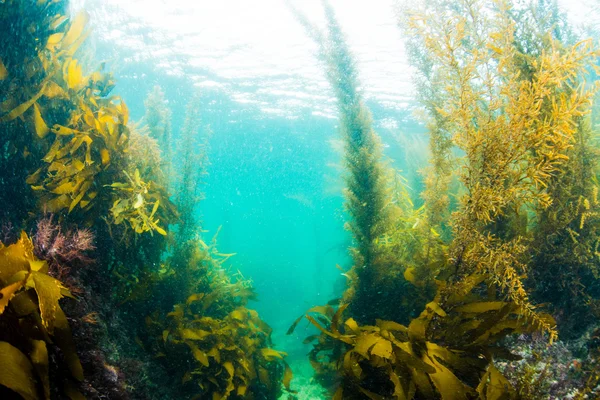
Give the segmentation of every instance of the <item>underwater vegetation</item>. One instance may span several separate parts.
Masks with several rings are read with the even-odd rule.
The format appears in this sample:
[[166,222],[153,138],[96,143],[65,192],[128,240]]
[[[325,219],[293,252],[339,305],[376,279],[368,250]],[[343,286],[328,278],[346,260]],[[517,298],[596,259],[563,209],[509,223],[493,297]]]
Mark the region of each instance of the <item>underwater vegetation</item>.
[[[171,160],[171,152],[173,144],[171,135],[172,135],[171,123],[172,113],[165,99],[165,95],[160,86],[156,85],[148,95],[144,103],[146,110],[143,120],[145,126],[148,130],[146,136],[156,141],[158,153],[161,156],[157,159],[166,160]],[[163,162],[160,169],[166,178],[170,178],[172,173],[170,162]],[[165,182],[168,188],[169,179]]]
[[49,266],[47,261],[38,259],[34,254],[34,244],[23,231],[20,238],[16,243],[7,246],[2,244],[0,250],[0,282],[2,286],[0,300],[0,364],[0,385],[17,393],[26,399],[50,398],[49,353],[53,354],[51,347],[58,347],[62,355],[61,365],[70,373],[61,379],[66,393],[73,392],[77,394],[77,390],[71,381],[83,381],[83,369],[78,357],[67,318],[59,304],[59,300],[64,297],[73,297],[67,288],[58,280],[48,274]]
[[[171,136],[171,115],[162,91],[157,87],[146,102],[147,114],[141,122],[130,121],[128,108],[122,98],[110,94],[116,83],[103,64],[98,68],[88,65],[82,52],[89,32],[87,12],[69,16],[67,2],[49,1],[26,2],[10,0],[0,6],[0,24],[4,39],[0,49],[0,99],[2,214],[2,242],[0,249],[0,396],[30,399],[71,398],[157,399],[172,398],[276,398],[293,377],[282,353],[272,348],[271,331],[254,310],[247,308],[248,300],[254,298],[251,282],[222,266],[228,258],[202,240],[200,223],[193,218],[201,193],[202,176],[207,173],[206,143],[196,142],[201,126],[198,101],[191,103],[179,146]],[[181,177],[173,175],[170,150],[181,147]],[[167,386],[174,374],[180,374],[179,380]],[[177,197],[169,191],[177,186]]]
[[[194,217],[194,209],[202,197],[201,186],[208,162],[205,151],[207,144],[197,142],[198,132],[201,128],[197,99],[190,103],[180,138],[181,160],[179,175],[171,177],[177,190],[174,201],[181,223],[167,245],[169,257],[161,258],[159,268],[148,268],[143,265],[133,275],[130,267],[117,267],[114,272],[118,280],[119,302],[130,310],[145,311],[143,328],[137,332],[136,343],[143,351],[152,354],[170,376],[177,376],[179,384],[175,394],[187,398],[277,398],[281,393],[283,384],[289,391],[292,371],[284,360],[285,354],[272,348],[271,329],[259,317],[256,311],[247,308],[247,301],[256,298],[251,283],[239,274],[230,275],[224,264],[233,254],[220,254],[216,247],[216,234],[209,246],[197,234],[200,230],[199,222]],[[146,123],[142,121],[134,130],[138,143],[145,143],[155,156],[158,152],[157,140],[152,138]],[[160,157],[150,164],[161,165]],[[155,170],[152,165],[145,165],[151,171]]]
[[[440,307],[440,295],[427,305],[419,317],[412,319],[408,327],[393,321],[379,320],[373,325],[360,325],[351,317],[342,323],[341,316],[348,304],[341,306],[336,310],[330,306],[310,309],[306,318],[323,333],[306,339],[309,341],[318,340],[310,354],[310,359],[316,371],[316,377],[329,386],[335,399],[372,398],[476,398],[499,398],[516,393],[491,361],[496,357],[511,359],[515,356],[500,342],[507,334],[532,332],[536,328],[527,323],[514,304],[501,301],[486,301],[473,293],[468,293],[470,302],[460,295],[449,298],[444,305],[449,314]],[[332,381],[331,374],[337,371],[340,376]]]
[[[446,82],[445,102],[437,108],[447,118],[445,126],[456,147],[464,152],[465,166],[458,176],[466,191],[461,197],[458,209],[451,218],[453,238],[449,251],[449,259],[455,270],[455,290],[459,290],[461,278],[474,273],[485,273],[489,281],[517,304],[534,324],[554,335],[554,328],[538,318],[520,277],[525,271],[523,256],[528,250],[526,233],[528,210],[545,209],[553,202],[547,190],[552,176],[559,173],[568,159],[567,150],[572,147],[577,129],[577,119],[589,113],[594,91],[578,81],[597,54],[589,41],[576,44],[560,52],[555,45],[528,62],[538,69],[528,78],[522,71],[522,59],[529,55],[519,52],[509,4],[489,5],[495,13],[494,21],[486,19],[478,4],[465,4],[462,15],[455,11],[455,18],[445,22],[446,28],[431,21],[433,13],[412,18],[412,29],[421,36],[433,62],[439,66],[437,75]],[[423,30],[424,25],[441,27],[439,34],[431,29]],[[461,68],[457,68],[452,59],[461,55]],[[459,29],[449,29],[450,24],[458,24]],[[450,45],[439,48],[442,40]],[[488,49],[481,54],[476,49]]]
[[200,223],[197,219],[198,205],[204,196],[201,188],[208,173],[207,169],[210,162],[208,158],[209,142],[212,132],[209,126],[203,126],[198,110],[200,107],[199,98],[194,98],[187,105],[184,122],[176,148],[177,152],[180,156],[181,162],[173,179],[175,183],[175,200],[178,205],[181,221],[177,235],[182,241],[189,237]]
[[[352,267],[342,270],[348,284],[340,299],[310,309],[288,329],[291,335],[305,319],[315,333],[305,338],[316,381],[335,399],[461,399],[598,398],[600,391],[600,220],[598,145],[600,50],[592,40],[579,38],[550,1],[434,0],[401,9],[400,24],[407,35],[423,122],[429,131],[430,162],[423,172],[424,190],[419,201],[411,197],[407,182],[386,156],[361,89],[356,62],[331,5],[323,0],[326,28],[320,30],[290,4],[290,9],[314,42],[337,104],[344,163],[346,227],[352,238]],[[68,2],[7,0],[0,5],[0,205],[0,398],[14,399],[259,399],[296,398],[286,353],[276,349],[271,329],[249,305],[256,297],[252,282],[230,266],[232,255],[218,251],[217,234],[207,241],[200,217],[204,178],[209,172],[210,128],[204,125],[200,98],[190,99],[182,128],[177,133],[165,93],[158,85],[147,95],[144,118],[132,122],[126,102],[111,92],[117,83],[105,64],[93,65],[84,53],[89,17],[85,11],[70,16]]]
[[[185,391],[196,394],[196,398],[211,396],[216,399],[237,398],[277,398],[281,392],[280,381],[289,390],[292,373],[284,358],[285,354],[272,348],[270,327],[260,319],[256,311],[247,308],[248,300],[256,297],[251,283],[238,273],[231,277],[224,268],[224,263],[233,255],[218,253],[215,237],[209,245],[198,239],[190,241],[179,250],[187,255],[175,253],[167,263],[171,265],[170,270],[162,274],[164,283],[156,279],[157,285],[166,284],[159,292],[175,287],[188,294],[186,298],[179,296],[171,300],[176,303],[170,312],[156,310],[145,319],[148,331],[154,340],[150,345],[157,355],[181,381]],[[180,264],[181,260],[185,260],[186,266]],[[165,303],[163,298],[157,305]]]
[[[77,214],[78,219],[102,218],[116,225],[123,224],[139,233],[149,231],[167,234],[158,222],[161,218],[167,222],[172,221],[169,198],[152,185],[127,174],[125,154],[129,145],[128,110],[121,98],[109,95],[114,85],[112,75],[99,69],[87,75],[75,54],[89,33],[85,27],[89,16],[83,12],[71,19],[59,12],[45,18],[47,30],[32,39],[46,44],[22,60],[2,59],[7,74],[3,79],[8,88],[4,93],[1,120],[8,132],[28,132],[30,141],[35,141],[36,153],[42,153],[43,157],[31,163],[34,168],[25,181],[35,192],[39,202],[47,212],[64,212]],[[31,149],[22,156],[27,158]],[[25,71],[27,76],[20,76]]]
[[[383,159],[380,139],[373,129],[370,112],[365,105],[360,91],[355,63],[330,5],[323,2],[327,22],[327,32],[323,33],[309,22],[306,17],[290,5],[291,10],[310,36],[319,46],[319,57],[326,66],[326,76],[336,96],[340,119],[340,131],[344,145],[344,159],[346,170],[345,208],[350,218],[346,225],[355,242],[351,250],[354,266],[347,274],[350,282],[343,301],[350,303],[349,312],[361,323],[372,323],[378,318],[405,320],[419,314],[419,307],[425,304],[423,298],[405,278],[404,272],[412,266],[412,259],[417,258],[418,247],[413,244],[422,239],[421,232],[410,229],[420,217],[421,210],[415,210],[405,185],[404,178]],[[394,298],[394,293],[408,293],[415,294],[404,297],[404,301]],[[407,245],[400,247],[393,237]],[[396,307],[397,300],[405,307]],[[427,287],[430,283],[422,282]],[[402,234],[410,230],[408,235]]]
[[[503,373],[498,361],[508,364],[521,358],[508,347],[512,334],[544,335],[551,345],[560,333],[573,334],[573,326],[582,315],[593,321],[599,259],[597,249],[597,163],[590,118],[597,85],[590,79],[600,54],[591,40],[574,41],[554,5],[497,1],[428,2],[402,11],[402,25],[408,34],[410,55],[417,70],[416,82],[430,135],[431,165],[425,171],[424,207],[416,210],[390,175],[360,96],[354,62],[330,5],[323,1],[328,33],[321,33],[296,11],[292,11],[320,47],[320,56],[339,104],[340,129],[346,145],[348,227],[354,238],[353,259],[349,285],[339,305],[315,306],[304,317],[321,332],[304,340],[315,345],[309,355],[317,380],[337,399],[527,398],[533,383]],[[595,355],[588,353],[586,386],[577,388],[579,396],[593,393],[598,374]],[[559,321],[536,304],[535,299],[550,303],[547,308]],[[385,281],[406,283],[394,292]],[[592,286],[584,287],[580,282],[586,277]],[[291,326],[288,335],[295,330],[302,317]],[[579,317],[567,315],[576,307]],[[414,313],[414,306],[421,307],[420,315]],[[528,373],[532,381],[538,373]]]

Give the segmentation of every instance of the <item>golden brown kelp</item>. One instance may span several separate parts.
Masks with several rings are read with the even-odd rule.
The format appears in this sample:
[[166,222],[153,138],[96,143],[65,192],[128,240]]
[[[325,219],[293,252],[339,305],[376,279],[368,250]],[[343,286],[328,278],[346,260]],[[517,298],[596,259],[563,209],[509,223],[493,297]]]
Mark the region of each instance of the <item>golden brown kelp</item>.
[[[281,392],[281,383],[289,390],[292,373],[284,358],[285,354],[271,348],[271,329],[259,317],[256,311],[246,308],[248,300],[255,296],[251,283],[238,273],[232,277],[223,264],[232,255],[218,253],[215,238],[210,245],[197,238],[182,245],[165,264],[164,271],[153,279],[152,293],[157,293],[158,299],[151,301],[159,308],[145,319],[151,340],[148,344],[166,368],[181,380],[181,394],[188,397],[225,399],[262,398],[275,399]],[[165,304],[175,305],[167,311]]]
[[[114,299],[127,315],[127,320],[132,322],[130,335],[136,338],[136,349],[128,349],[127,353],[157,354],[153,364],[153,370],[179,375],[180,381],[168,388],[179,397],[249,398],[275,398],[281,391],[281,383],[284,378],[288,388],[292,372],[284,362],[281,354],[270,348],[270,329],[259,318],[256,312],[246,308],[247,301],[255,296],[249,281],[224,269],[223,264],[231,255],[218,253],[215,240],[208,246],[198,235],[199,228],[192,215],[202,195],[200,191],[201,177],[205,172],[205,147],[198,138],[201,129],[198,102],[193,100],[190,104],[181,136],[182,162],[180,186],[175,201],[178,208],[183,205],[180,221],[184,224],[170,240],[169,256],[165,259],[165,242],[153,247],[147,237],[135,237],[136,247],[117,245],[111,263]],[[160,119],[169,113],[157,113],[167,101],[155,92],[147,104],[153,109],[147,115],[154,116],[142,124],[136,124],[130,140],[128,170],[124,171],[128,184],[118,183],[111,186],[129,196],[124,200],[135,205],[113,203],[113,218],[136,209],[137,217],[125,215],[129,221],[136,220],[140,229],[144,223],[155,223],[152,217],[160,200],[147,196],[152,191],[143,189],[149,184],[176,177],[163,174],[167,163],[171,169],[171,160],[162,161],[158,149],[161,140],[153,138],[150,123],[156,128],[163,124]],[[145,154],[153,154],[153,160],[144,160]],[[203,353],[210,353],[209,358],[202,358]],[[199,334],[193,338],[189,337],[190,332]],[[140,202],[138,194],[143,196],[144,202]],[[152,228],[161,233],[160,226]]]
[[[34,245],[24,232],[16,243],[9,246],[0,245],[0,385],[17,393],[24,399],[50,399],[51,386],[63,387],[63,391],[70,396],[77,396],[77,392],[71,380],[83,381],[83,369],[76,352],[69,323],[58,301],[64,297],[73,297],[68,289],[59,281],[48,275],[48,263],[34,256]],[[61,368],[66,368],[68,374],[60,374],[64,382],[50,382],[49,352],[54,354],[53,347],[58,347],[62,353]],[[0,389],[0,393],[7,397],[11,395]],[[56,367],[55,361],[51,364]]]
[[[412,285],[402,276],[407,267],[405,263],[410,257],[402,258],[388,242],[400,230],[408,228],[408,221],[414,217],[412,207],[405,209],[395,202],[402,191],[394,185],[396,173],[383,160],[380,139],[373,129],[370,112],[364,103],[359,87],[354,57],[348,47],[343,33],[328,2],[323,1],[328,30],[324,33],[314,26],[298,11],[291,6],[293,12],[319,47],[319,55],[326,67],[326,75],[337,99],[340,121],[340,129],[344,143],[344,156],[347,173],[346,177],[345,206],[350,218],[346,224],[354,239],[352,270],[348,274],[350,282],[344,298],[350,303],[349,311],[359,321],[372,324],[376,318],[406,319],[413,313],[419,313],[422,299],[414,291]],[[405,309],[393,306],[394,302],[391,298],[400,293],[405,298],[413,297]]]
[[[49,27],[64,23],[66,19],[56,19],[57,15],[65,15],[65,3],[43,2],[31,4],[20,1],[11,0],[3,2],[0,14],[0,30],[4,39],[0,45],[0,115],[4,115],[22,103],[29,100],[42,77],[37,56],[41,43],[45,43],[52,33]],[[1,122],[0,146],[3,150],[0,154],[0,168],[3,172],[0,178],[0,183],[3,189],[0,193],[0,199],[3,205],[1,212],[2,220],[15,226],[20,226],[22,221],[35,206],[36,199],[32,196],[25,180],[29,173],[36,169],[47,149],[42,143],[31,141],[32,127],[19,117],[11,121]]]
[[[486,278],[480,275],[471,281],[471,291],[445,298],[445,309],[439,305],[445,290],[443,282],[435,299],[427,305],[419,317],[414,319],[406,326],[393,321],[379,320],[373,325],[360,326],[353,318],[342,319],[347,305],[342,305],[336,310],[330,306],[312,308],[306,318],[322,333],[307,338],[306,342],[316,341],[309,356],[316,372],[316,378],[330,390],[334,399],[448,399],[484,399],[517,398],[516,393],[492,362],[495,358],[516,359],[520,357],[511,354],[502,344],[502,339],[510,334],[531,332],[537,329],[525,320],[516,305],[510,302],[499,300],[493,295],[487,297],[479,295],[479,286]],[[337,373],[338,379],[332,379]],[[544,315],[549,321],[551,317]]]
[[[37,194],[40,200],[40,208],[53,212],[66,211],[88,221],[113,215],[112,223],[126,222],[139,233],[146,231],[159,231],[155,222],[140,224],[137,220],[145,218],[149,213],[139,213],[136,201],[127,201],[120,187],[113,186],[132,183],[125,172],[127,168],[125,154],[128,147],[128,110],[122,99],[109,94],[114,85],[112,75],[99,70],[86,74],[75,54],[89,33],[86,27],[88,15],[82,12],[70,20],[66,15],[56,14],[44,21],[47,30],[37,38],[40,44],[35,57],[24,59],[21,64],[10,65],[5,80],[10,80],[10,85],[21,86],[21,90],[9,92],[4,102],[0,121],[19,131],[31,141],[41,141],[32,145],[45,150],[38,169],[32,172],[26,181]],[[160,199],[163,206],[158,212],[168,219],[163,207],[168,205],[170,200],[159,190],[149,190],[148,195],[153,201],[136,192],[136,200],[153,205]],[[18,68],[27,71],[28,82],[23,82],[20,76],[10,73]],[[121,208],[113,206],[109,212],[108,205],[118,201]],[[123,218],[115,216],[115,208]],[[120,210],[127,207],[126,213]]]
[[569,160],[563,170],[553,178],[549,185],[549,193],[552,199],[552,205],[539,211],[534,229],[535,254],[530,264],[530,284],[534,290],[534,298],[550,303],[554,312],[559,316],[559,326],[562,336],[568,338],[583,332],[597,315],[600,298],[600,256],[598,249],[600,242],[600,233],[598,224],[600,215],[600,203],[598,197],[599,186],[595,171],[598,166],[597,160],[600,154],[591,142],[591,132],[589,118],[580,122],[574,147],[568,152]]
[[142,122],[130,122],[128,126],[130,134],[127,156],[128,173],[131,177],[137,169],[141,176],[145,177],[145,179],[153,181],[161,187],[167,187],[167,177],[164,170],[164,162],[162,158],[158,141],[150,136],[150,132],[148,126]]
[[[578,43],[562,52],[551,50],[540,54],[536,61],[537,71],[529,80],[522,77],[519,50],[515,44],[515,24],[510,16],[511,6],[504,2],[476,2],[442,3],[421,10],[412,17],[410,32],[420,38],[437,70],[445,101],[438,111],[447,118],[446,125],[455,146],[465,153],[460,179],[467,193],[461,197],[459,209],[452,217],[453,237],[450,253],[454,284],[449,287],[449,292],[459,290],[464,279],[474,273],[486,275],[487,284],[501,290],[533,324],[555,336],[555,329],[537,314],[523,285],[528,249],[526,231],[527,212],[537,207],[547,208],[551,201],[547,188],[553,176],[563,168],[577,131],[577,119],[588,113],[592,93],[578,82],[594,55],[589,42]],[[566,90],[571,87],[579,87],[571,92]]]
[[[476,1],[430,5],[411,16],[409,32],[421,48],[425,82],[421,86],[436,91],[424,94],[427,108],[432,114],[434,166],[428,187],[446,189],[451,175],[451,156],[463,167],[457,172],[462,186],[457,209],[451,216],[452,237],[447,254],[440,240],[421,240],[424,249],[434,246],[438,267],[438,290],[434,301],[428,303],[419,317],[404,325],[374,317],[375,323],[365,326],[355,320],[351,304],[344,303],[337,311],[330,307],[314,307],[307,317],[322,333],[306,339],[317,341],[310,356],[319,380],[336,393],[334,398],[516,398],[517,394],[493,363],[495,358],[514,358],[500,343],[509,334],[542,331],[555,339],[554,319],[534,309],[523,283],[529,248],[528,216],[538,209],[547,209],[551,202],[549,186],[553,178],[567,169],[568,154],[573,147],[579,121],[589,110],[592,91],[578,83],[595,55],[588,43],[579,43],[559,52],[554,45],[535,59],[536,71],[527,78],[521,71],[524,62],[515,37],[515,23],[510,6],[501,2],[490,4]],[[448,207],[443,195],[432,193],[433,197],[426,197],[426,236],[434,237],[437,224],[444,220],[442,207]],[[413,267],[404,269],[404,280],[420,284],[413,274],[432,269],[432,258],[427,256],[416,259]],[[409,243],[402,240],[411,231],[400,229],[392,243],[400,254]],[[347,307],[351,317],[342,325],[342,314]],[[376,242],[385,241],[387,234],[379,234]],[[402,304],[385,297],[398,307]],[[359,283],[361,273],[355,271]]]
[[[597,175],[599,153],[592,124],[593,114],[575,119],[576,129],[572,146],[566,153],[568,157],[560,171],[549,179],[547,192],[552,203],[547,207],[537,208],[532,230],[534,255],[529,264],[529,276],[528,283],[536,300],[550,304],[557,317],[558,325],[562,338],[568,338],[583,332],[591,321],[600,298],[599,266],[600,262],[597,251],[600,239],[598,229],[598,219],[600,208],[597,197],[598,187]],[[524,79],[531,80],[538,72],[539,67],[536,61],[545,52],[554,51],[564,55],[576,40],[555,5],[542,3],[530,9],[528,13],[516,13],[516,45],[519,50],[520,70]],[[593,80],[594,71],[590,70],[582,79],[580,83]],[[553,111],[549,104],[544,107],[543,111],[547,116]],[[572,94],[574,87],[565,89],[566,96]]]
[[[25,2],[7,1],[1,7],[0,17],[4,38],[0,60],[2,67],[0,85],[1,92],[0,123],[3,132],[2,141],[2,177],[3,213],[8,213],[1,221],[21,229],[47,211],[56,211],[57,225],[65,221],[84,224],[96,233],[97,244],[101,250],[95,267],[82,272],[75,284],[85,292],[77,305],[66,308],[78,317],[89,316],[89,323],[79,319],[74,325],[78,330],[75,337],[87,373],[84,392],[89,393],[104,391],[118,399],[124,395],[120,377],[112,376],[109,383],[104,365],[106,348],[100,350],[98,342],[112,335],[124,337],[123,332],[135,325],[122,326],[112,321],[119,328],[107,332],[101,320],[99,329],[87,329],[101,318],[108,317],[107,310],[111,308],[110,294],[117,286],[109,278],[116,265],[127,265],[133,273],[142,266],[156,264],[166,243],[162,235],[137,235],[135,231],[163,232],[167,221],[173,221],[173,209],[165,192],[145,175],[136,176],[129,150],[128,111],[122,100],[109,94],[114,84],[111,74],[105,73],[102,67],[91,73],[84,71],[77,52],[88,34],[86,13],[71,17],[66,12],[64,3],[52,1]],[[55,362],[50,362],[50,372],[58,377],[66,374],[55,372]],[[62,382],[52,382],[51,388],[62,387]],[[69,285],[75,274],[68,274]],[[118,357],[126,358],[125,352]]]

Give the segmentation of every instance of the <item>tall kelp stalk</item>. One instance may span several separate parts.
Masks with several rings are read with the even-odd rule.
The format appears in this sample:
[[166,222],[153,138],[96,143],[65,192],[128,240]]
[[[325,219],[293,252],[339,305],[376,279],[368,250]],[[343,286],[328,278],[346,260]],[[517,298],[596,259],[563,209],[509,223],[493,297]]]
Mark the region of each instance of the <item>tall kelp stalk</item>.
[[164,174],[167,178],[167,180],[171,180],[172,168],[170,160],[173,158],[172,149],[173,145],[171,124],[172,112],[167,103],[165,94],[161,87],[156,85],[148,95],[144,103],[146,110],[143,121],[149,130],[149,136],[156,140],[159,145],[161,157],[164,160],[162,169]]
[[413,217],[412,203],[408,200],[410,210],[403,210],[399,204],[410,198],[392,169],[383,160],[382,148],[379,137],[374,130],[370,113],[364,102],[359,86],[355,59],[347,45],[345,37],[329,2],[323,1],[328,30],[324,34],[291,5],[291,10],[319,47],[319,55],[326,68],[326,75],[337,99],[340,122],[340,129],[344,143],[344,159],[347,172],[345,193],[346,201],[345,207],[350,217],[345,227],[352,233],[355,245],[352,249],[353,267],[350,273],[350,287],[346,290],[343,301],[350,304],[349,311],[359,322],[373,324],[376,318],[387,318],[405,320],[419,309],[423,300],[415,296],[412,302],[407,302],[404,308],[394,307],[390,299],[394,294],[411,291],[412,287],[403,276],[406,266],[390,244],[390,238],[397,235],[398,231],[406,227],[408,218],[400,222],[407,212]]
[[204,197],[201,187],[205,180],[209,163],[208,156],[208,149],[211,132],[210,127],[203,126],[200,114],[201,105],[200,98],[196,97],[188,103],[184,122],[178,143],[177,152],[181,161],[176,178],[175,202],[179,210],[181,223],[179,227],[178,236],[181,240],[192,237],[201,230],[198,214],[198,205]]

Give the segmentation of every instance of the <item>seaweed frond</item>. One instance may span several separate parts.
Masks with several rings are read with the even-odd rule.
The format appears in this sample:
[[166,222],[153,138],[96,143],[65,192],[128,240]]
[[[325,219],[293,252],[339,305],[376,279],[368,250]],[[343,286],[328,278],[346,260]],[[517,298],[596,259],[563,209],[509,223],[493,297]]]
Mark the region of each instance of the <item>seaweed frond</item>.
[[34,257],[34,245],[24,232],[17,242],[9,246],[0,245],[0,327],[0,354],[0,385],[12,390],[26,399],[50,399],[49,359],[48,354],[49,348],[56,346],[61,350],[64,360],[64,364],[72,380],[83,381],[83,369],[76,352],[69,323],[58,301],[64,297],[73,297],[68,289],[58,280],[48,275],[48,263]]

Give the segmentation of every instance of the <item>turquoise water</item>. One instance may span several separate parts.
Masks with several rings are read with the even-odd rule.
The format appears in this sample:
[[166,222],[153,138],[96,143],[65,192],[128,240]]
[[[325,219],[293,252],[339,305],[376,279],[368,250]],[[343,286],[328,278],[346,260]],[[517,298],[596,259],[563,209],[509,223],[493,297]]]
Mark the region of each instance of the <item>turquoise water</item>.
[[[350,235],[344,228],[346,217],[343,207],[343,173],[336,120],[308,114],[292,119],[280,117],[265,117],[257,107],[248,107],[232,101],[221,93],[204,91],[201,95],[201,120],[211,128],[208,174],[203,189],[206,197],[199,206],[198,212],[207,239],[220,229],[218,236],[219,249],[226,253],[236,253],[229,264],[233,271],[239,269],[246,278],[252,278],[259,300],[249,303],[273,329],[273,341],[277,348],[288,353],[288,360],[295,373],[295,382],[308,379],[313,374],[306,355],[312,346],[301,344],[304,337],[315,332],[304,322],[291,337],[284,335],[292,322],[309,308],[340,297],[345,287],[346,279],[336,265],[346,270],[352,266],[349,254]],[[412,122],[405,124],[411,129],[405,138],[422,151],[423,156],[413,154],[406,158],[397,132],[380,129],[389,144],[386,150],[391,157],[413,163],[397,164],[397,168],[412,172],[414,193],[418,193],[420,186],[417,169],[425,158],[423,128]],[[142,93],[151,90],[151,84],[120,78],[119,92],[127,99],[133,118],[144,116]],[[173,132],[177,132],[185,113],[185,99],[192,94],[181,94],[180,79],[168,78],[163,86],[173,112]],[[380,112],[386,117],[407,118],[407,111],[388,110],[380,107]],[[228,119],[235,114],[236,120]]]
[[[328,87],[313,44],[282,3],[270,2],[259,5],[267,14],[259,14],[260,21],[245,20],[238,32],[233,25],[241,17],[236,13],[224,16],[222,6],[198,5],[195,14],[207,13],[224,21],[218,30],[212,26],[168,35],[147,9],[138,16],[135,10],[118,18],[107,20],[108,15],[121,15],[129,6],[112,3],[87,2],[84,6],[90,12],[95,34],[92,40],[97,59],[107,60],[118,81],[115,91],[125,98],[134,120],[142,118],[145,112],[144,99],[156,84],[165,91],[169,107],[173,113],[172,122],[175,138],[183,124],[186,104],[196,94],[200,94],[201,106],[198,111],[203,123],[211,128],[208,174],[203,190],[205,197],[198,209],[208,239],[220,228],[218,241],[221,252],[237,254],[231,261],[231,269],[238,269],[254,283],[259,300],[250,304],[273,329],[274,345],[289,354],[289,361],[299,377],[312,374],[306,355],[311,346],[300,343],[312,331],[304,324],[291,336],[284,335],[292,322],[309,308],[340,297],[347,281],[336,265],[346,270],[352,266],[349,254],[350,236],[344,227],[342,154],[334,98]],[[356,34],[358,54],[363,58],[366,80],[372,85],[364,87],[378,132],[385,142],[385,152],[410,181],[415,203],[421,187],[419,172],[427,158],[425,129],[411,115],[414,102],[406,92],[410,82],[397,28],[390,1],[373,6],[356,4],[356,9],[340,9],[348,27],[368,9],[374,18],[365,29],[371,29],[371,37],[366,39]],[[292,49],[282,54],[285,59],[277,60],[277,49],[267,48],[275,41],[261,30],[274,32],[283,27],[282,36],[292,41]],[[193,54],[182,48],[172,49],[169,45],[186,40],[199,43]],[[241,61],[240,66],[227,65],[228,49]],[[146,59],[151,51],[159,53],[161,67]],[[181,12],[172,11],[170,17],[189,22]],[[315,18],[321,18],[320,3],[314,2]],[[221,50],[210,40],[211,33],[215,42],[224,42]],[[139,41],[134,48],[125,43]],[[156,4],[157,9],[165,10],[165,5]],[[205,61],[206,65],[195,62],[194,58]],[[229,2],[238,8],[241,2]],[[296,65],[290,71],[285,65]],[[261,61],[250,57],[264,57]]]

